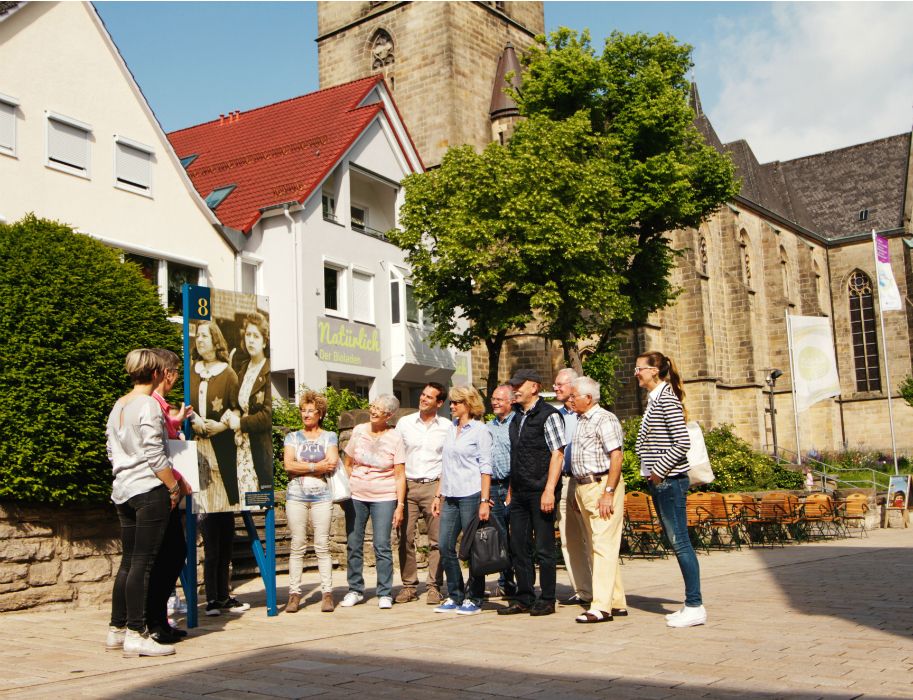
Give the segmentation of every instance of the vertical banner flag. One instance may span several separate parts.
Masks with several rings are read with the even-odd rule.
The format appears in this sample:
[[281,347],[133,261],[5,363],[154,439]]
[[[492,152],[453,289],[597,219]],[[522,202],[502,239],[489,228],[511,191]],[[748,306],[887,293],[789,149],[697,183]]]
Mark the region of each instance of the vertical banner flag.
[[876,269],[877,275],[880,307],[881,311],[902,310],[902,303],[892,270],[890,262],[890,253],[887,239],[877,235],[873,231],[873,239],[876,256]]
[[823,399],[839,395],[840,388],[834,353],[832,336],[829,319],[824,317],[789,316],[788,335],[794,358],[794,366],[793,389],[795,393],[797,411],[801,412]]

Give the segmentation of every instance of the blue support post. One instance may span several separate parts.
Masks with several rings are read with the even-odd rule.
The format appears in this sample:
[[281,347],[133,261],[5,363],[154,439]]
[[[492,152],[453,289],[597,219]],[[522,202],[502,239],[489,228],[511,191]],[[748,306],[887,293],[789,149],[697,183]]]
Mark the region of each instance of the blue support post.
[[186,619],[188,628],[194,628],[198,626],[198,596],[196,535],[197,531],[197,517],[193,511],[193,496],[186,496],[185,529],[187,556],[180,577],[187,609]]
[[266,539],[265,548],[261,542],[250,511],[242,511],[242,516],[246,529],[251,541],[251,549],[257,563],[266,591],[266,599],[268,616],[278,616],[276,589],[275,544],[275,514],[274,507],[267,507],[265,517],[265,535]]

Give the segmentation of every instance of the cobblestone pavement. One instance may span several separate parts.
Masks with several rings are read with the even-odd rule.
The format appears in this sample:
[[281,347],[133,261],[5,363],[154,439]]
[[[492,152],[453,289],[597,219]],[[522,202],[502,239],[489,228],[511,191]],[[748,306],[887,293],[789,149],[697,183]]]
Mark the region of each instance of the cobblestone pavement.
[[[23,698],[305,698],[393,697],[398,700],[448,698],[817,698],[913,698],[913,555],[911,530],[875,530],[869,537],[700,556],[708,625],[689,629],[667,629],[662,614],[679,608],[684,588],[674,559],[626,561],[623,571],[631,615],[605,624],[575,625],[576,608],[562,608],[551,617],[496,616],[499,599],[486,604],[483,614],[470,617],[435,614],[423,600],[380,611],[372,594],[363,604],[329,614],[319,613],[316,572],[306,579],[313,588],[306,607],[295,615],[266,616],[260,582],[246,582],[235,593],[255,606],[243,615],[201,618],[201,626],[177,647],[177,655],[158,659],[123,659],[119,653],[104,652],[107,609],[2,614],[0,696]],[[344,593],[344,572],[334,572],[337,599]],[[559,595],[568,595],[565,574],[559,570]],[[279,600],[287,593],[281,578]]]

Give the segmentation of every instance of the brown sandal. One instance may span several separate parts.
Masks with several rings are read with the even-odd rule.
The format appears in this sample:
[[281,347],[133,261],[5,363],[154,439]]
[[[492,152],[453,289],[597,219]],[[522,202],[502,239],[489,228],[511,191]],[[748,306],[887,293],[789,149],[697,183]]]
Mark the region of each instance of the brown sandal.
[[613,621],[613,617],[612,614],[600,610],[594,611],[590,610],[583,613],[575,618],[576,623],[589,624]]

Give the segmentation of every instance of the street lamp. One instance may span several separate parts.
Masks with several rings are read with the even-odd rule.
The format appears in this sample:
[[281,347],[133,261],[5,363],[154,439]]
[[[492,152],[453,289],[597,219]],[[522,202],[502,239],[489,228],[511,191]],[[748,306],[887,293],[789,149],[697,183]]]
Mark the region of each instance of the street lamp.
[[774,397],[774,390],[777,379],[784,373],[778,369],[771,369],[766,378],[765,381],[768,386],[769,407],[766,411],[770,413],[771,419],[771,431],[772,437],[774,458],[779,462],[776,423],[776,413]]

